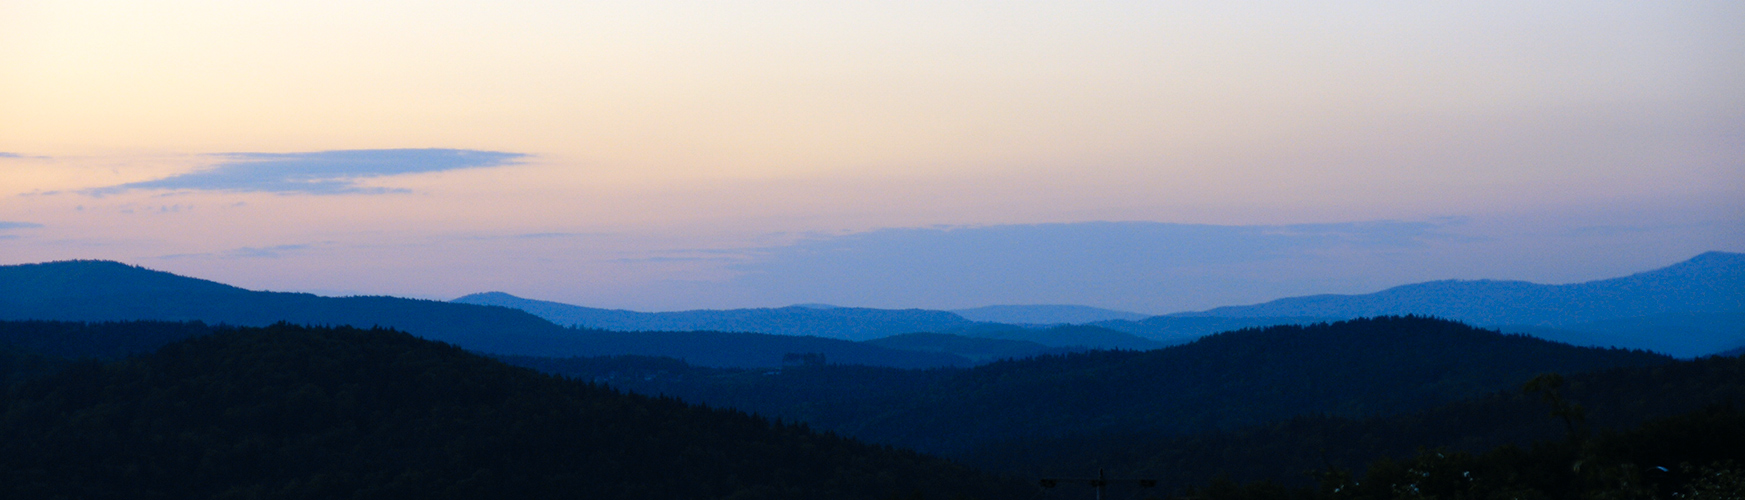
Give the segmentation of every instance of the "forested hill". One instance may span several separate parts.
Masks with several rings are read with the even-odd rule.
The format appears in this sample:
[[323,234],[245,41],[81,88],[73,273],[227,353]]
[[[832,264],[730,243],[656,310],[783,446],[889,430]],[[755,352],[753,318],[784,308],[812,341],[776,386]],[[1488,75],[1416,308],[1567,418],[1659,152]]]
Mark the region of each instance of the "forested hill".
[[1505,335],[1443,320],[1411,317],[1388,317],[1304,326],[1283,326],[1223,333],[1184,345],[1147,352],[1104,351],[998,362],[970,369],[916,372],[860,367],[803,367],[779,372],[681,369],[670,364],[638,374],[633,364],[601,364],[584,360],[540,360],[539,368],[582,378],[609,378],[615,387],[805,421],[817,427],[876,442],[950,454],[999,440],[1122,431],[1177,434],[1238,427],[1304,414],[1363,416],[1408,412],[1515,386],[1542,372],[1575,373],[1622,366],[1643,366],[1672,362],[1669,357],[1645,352],[1575,347],[1517,335]]
[[[1370,463],[1383,458],[1406,460],[1423,449],[1477,453],[1508,445],[1526,446],[1536,442],[1565,440],[1570,428],[1553,415],[1543,393],[1527,393],[1519,385],[1490,394],[1412,413],[1358,419],[1327,416],[1303,416],[1236,430],[1181,436],[1135,433],[1111,433],[1051,439],[1017,439],[989,445],[962,456],[967,463],[1018,475],[1050,475],[1094,464],[1120,476],[1161,476],[1167,488],[1202,485],[1219,476],[1243,482],[1267,480],[1288,484],[1308,484],[1313,478],[1304,472],[1334,467],[1360,472]],[[1645,367],[1631,367],[1562,376],[1564,383],[1555,388],[1559,399],[1582,409],[1573,423],[1585,436],[1631,429],[1655,419],[1673,417],[1729,404],[1745,412],[1745,358],[1714,357]],[[1745,446],[1732,452],[1745,458]]]
[[264,326],[283,321],[299,324],[373,326],[393,327],[430,339],[443,341],[482,351],[523,354],[559,354],[548,346],[561,346],[570,334],[566,329],[524,312],[513,309],[391,297],[323,297],[310,294],[254,291],[109,261],[64,261],[39,264],[0,266],[0,320],[51,320],[89,322],[142,320],[197,321],[245,326]]
[[934,458],[862,444],[730,411],[704,409],[675,401],[622,394],[599,386],[551,377],[393,331],[277,326],[219,332],[171,344],[153,354],[104,365],[88,363],[9,389],[0,400],[0,497],[19,498],[457,498],[888,498],[897,496],[1007,498],[1033,496],[1032,486],[1000,480]]

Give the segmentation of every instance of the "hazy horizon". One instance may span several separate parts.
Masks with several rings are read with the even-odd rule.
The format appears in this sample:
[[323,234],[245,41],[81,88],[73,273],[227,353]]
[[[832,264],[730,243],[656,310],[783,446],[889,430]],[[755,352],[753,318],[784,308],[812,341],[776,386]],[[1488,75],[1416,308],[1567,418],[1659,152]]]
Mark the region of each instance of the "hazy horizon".
[[448,299],[485,290],[594,307],[655,311],[826,303],[858,307],[956,309],[1003,304],[1074,304],[1159,314],[1320,293],[1363,293],[1430,279],[1496,279],[1558,284],[1616,277],[1669,265],[1706,251],[1745,252],[1745,32],[1740,2],[1436,2],[1405,4],[905,2],[519,2],[220,4],[179,0],[145,5],[92,1],[0,3],[0,265],[74,259],[110,259],[256,289]]

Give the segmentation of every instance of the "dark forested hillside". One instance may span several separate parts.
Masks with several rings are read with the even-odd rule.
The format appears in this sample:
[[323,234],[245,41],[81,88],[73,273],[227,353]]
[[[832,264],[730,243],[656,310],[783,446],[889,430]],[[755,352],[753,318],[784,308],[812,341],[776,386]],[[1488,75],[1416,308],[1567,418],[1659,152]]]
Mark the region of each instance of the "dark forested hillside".
[[1007,359],[1025,358],[1043,354],[1058,354],[1088,350],[1082,347],[1052,347],[1031,341],[973,337],[959,335],[935,333],[911,333],[864,341],[863,343],[882,347],[912,351],[948,353],[964,357],[976,363]]
[[198,322],[131,321],[87,323],[81,322],[40,321],[0,321],[0,345],[10,345],[22,350],[48,356],[72,359],[114,360],[133,355],[152,352],[166,344],[198,336],[208,335],[222,329]]
[[671,365],[638,373],[631,362],[609,367],[580,360],[546,364],[540,368],[592,380],[613,372],[612,386],[649,394],[666,394],[693,401],[808,422],[817,427],[872,441],[937,452],[960,453],[984,444],[1019,437],[1029,439],[1122,431],[1169,435],[1235,428],[1305,414],[1364,416],[1409,412],[1510,387],[1542,372],[1574,373],[1623,366],[1667,364],[1671,359],[1650,353],[1574,347],[1427,318],[1378,318],[1305,326],[1283,326],[1218,334],[1187,345],[1147,352],[1102,351],[999,362],[970,369],[915,372],[875,368],[822,366],[780,371],[674,370]]
[[920,493],[927,498],[1031,496],[1029,485],[1005,482],[929,457],[870,446],[734,412],[693,407],[676,401],[626,395],[587,383],[562,380],[391,331],[277,326],[223,332],[170,344],[154,354],[102,365],[87,362],[13,388],[0,399],[0,498],[886,498]]
[[112,360],[153,351],[167,344],[189,338],[210,334],[221,329],[197,322],[167,322],[139,321],[92,323],[41,321],[0,321],[0,388],[21,381],[56,373],[77,361]]
[[[1324,471],[1329,467],[1360,471],[1377,458],[1410,459],[1420,448],[1478,453],[1504,446],[1565,439],[1569,431],[1564,422],[1550,415],[1552,408],[1539,393],[1527,393],[1514,387],[1492,394],[1406,414],[1358,419],[1318,415],[1302,416],[1242,429],[1184,436],[1132,433],[1090,434],[1051,439],[1016,439],[983,447],[962,456],[967,463],[1019,475],[1048,475],[1090,466],[1105,467],[1117,475],[1158,477],[1169,488],[1201,485],[1218,476],[1241,481],[1271,480],[1287,484],[1312,482],[1310,471]],[[1585,433],[1632,428],[1651,420],[1695,412],[1711,406],[1745,402],[1745,358],[1716,358],[1570,375],[1558,390],[1559,398],[1582,409],[1577,428]]]
[[883,366],[909,369],[970,366],[970,359],[944,351],[928,352],[885,347],[877,344],[808,336],[780,335],[736,332],[624,332],[575,329],[567,351],[575,356],[605,356],[612,355],[657,356],[678,358],[699,366],[746,368],[770,368],[782,366],[784,358],[793,355],[817,355],[826,363]]
[[1316,486],[1291,487],[1267,480],[1241,485],[1223,478],[1174,498],[1205,500],[1357,500],[1450,499],[1738,499],[1745,493],[1745,412],[1733,405],[1717,405],[1685,414],[1651,421],[1631,429],[1542,441],[1528,446],[1505,445],[1482,452],[1424,449],[1413,456],[1375,461],[1364,471],[1324,467],[1306,472],[1318,478]]

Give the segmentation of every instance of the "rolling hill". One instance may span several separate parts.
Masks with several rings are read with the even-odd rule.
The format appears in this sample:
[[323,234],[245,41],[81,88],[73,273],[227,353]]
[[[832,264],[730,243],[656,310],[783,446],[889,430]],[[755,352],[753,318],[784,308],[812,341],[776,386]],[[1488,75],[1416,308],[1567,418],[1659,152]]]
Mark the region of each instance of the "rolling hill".
[[[1364,418],[1306,415],[1243,428],[1191,435],[1131,433],[1092,434],[1050,439],[1017,439],[988,445],[962,456],[966,463],[1017,475],[1045,475],[1090,464],[1106,467],[1115,475],[1134,476],[1168,471],[1166,485],[1178,487],[1204,484],[1219,476],[1241,481],[1271,480],[1289,484],[1307,484],[1312,478],[1303,471],[1337,468],[1358,471],[1380,458],[1407,459],[1422,450],[1478,453],[1507,445],[1526,446],[1536,442],[1566,440],[1565,425],[1549,414],[1550,406],[1537,395],[1524,393],[1517,385],[1489,394],[1402,414]],[[1613,432],[1633,428],[1653,420],[1683,415],[1720,405],[1745,411],[1745,359],[1718,357],[1641,367],[1626,367],[1568,375],[1560,396],[1584,408],[1584,427]]]
[[688,359],[701,365],[727,367],[779,366],[786,353],[823,353],[834,362],[914,368],[969,365],[966,359],[945,353],[904,351],[840,340],[815,337],[701,332],[612,332],[562,327],[523,311],[502,307],[389,297],[325,297],[308,294],[256,291],[108,261],[67,261],[50,263],[0,267],[0,320],[43,320],[89,322],[136,321],[193,321],[241,326],[263,326],[279,323],[389,327],[485,353],[542,356],[660,355]]
[[634,363],[606,359],[529,362],[528,366],[586,380],[599,380],[633,392],[674,396],[689,401],[806,422],[815,427],[870,441],[941,453],[961,453],[985,443],[1021,437],[1028,439],[1123,431],[1171,435],[1240,427],[1298,415],[1321,414],[1360,417],[1413,411],[1514,386],[1536,374],[1551,371],[1573,373],[1622,366],[1668,364],[1672,359],[1647,352],[1574,347],[1519,335],[1505,335],[1443,320],[1395,317],[1302,326],[1280,326],[1216,334],[1188,344],[1151,351],[1100,351],[997,362],[968,369],[944,369],[921,372],[865,367],[798,367],[774,373],[682,367],[667,363],[640,372]]
[[535,316],[513,309],[390,297],[323,297],[310,294],[252,291],[223,284],[107,261],[67,261],[0,267],[0,320],[50,320],[92,322],[141,320],[196,321],[243,326],[264,326],[283,321],[300,324],[394,327],[430,339],[448,342],[479,351],[539,355],[563,355],[562,344],[570,337],[567,330]]
[[688,406],[677,401],[623,394],[588,383],[558,379],[393,331],[280,326],[230,329],[166,345],[155,353],[105,365],[81,364],[0,392],[0,496],[11,498],[546,498],[889,498],[901,496],[1005,498],[1030,495],[1035,487],[996,478],[932,457],[863,444],[736,412]]
[[1745,253],[1708,252],[1671,266],[1624,277],[1563,285],[1547,285],[1516,281],[1439,281],[1406,285],[1364,295],[1320,295],[1280,299],[1256,305],[1221,307],[1199,312],[1174,314],[1169,317],[1214,317],[1237,318],[1278,317],[1350,318],[1383,315],[1426,315],[1532,334],[1549,334],[1558,340],[1580,344],[1648,349],[1683,357],[1707,355],[1745,343]]

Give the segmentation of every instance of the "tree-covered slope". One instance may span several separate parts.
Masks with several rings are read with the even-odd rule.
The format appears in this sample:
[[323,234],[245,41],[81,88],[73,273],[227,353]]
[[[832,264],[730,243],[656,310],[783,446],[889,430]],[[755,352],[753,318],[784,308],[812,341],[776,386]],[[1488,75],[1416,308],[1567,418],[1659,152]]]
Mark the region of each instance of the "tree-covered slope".
[[576,360],[539,367],[586,379],[605,378],[615,387],[805,421],[817,427],[872,441],[942,453],[959,453],[988,442],[1122,431],[1171,435],[1234,428],[1305,414],[1364,416],[1409,412],[1514,386],[1532,375],[1550,371],[1573,373],[1616,367],[1664,364],[1672,360],[1652,353],[1575,347],[1517,335],[1505,335],[1443,320],[1390,317],[1305,326],[1283,326],[1223,333],[1184,345],[1153,351],[1101,351],[998,362],[969,369],[916,372],[858,367],[808,367],[774,373],[727,370],[676,370],[670,365],[640,373],[625,363],[609,368]]
[[863,343],[887,348],[913,351],[947,353],[964,357],[975,363],[987,362],[1005,359],[1027,358],[1043,354],[1055,354],[1086,350],[1085,348],[1053,347],[1030,341],[974,337],[936,333],[911,333],[864,341]]
[[128,321],[91,323],[54,321],[0,321],[0,345],[9,345],[21,350],[59,358],[78,359],[114,360],[134,355],[152,352],[167,344],[186,339],[211,334],[222,329],[200,322]]
[[933,498],[967,495],[987,498],[1031,495],[1029,486],[1005,482],[926,456],[865,445],[731,411],[703,409],[676,401],[621,394],[599,386],[551,377],[393,331],[279,326],[223,332],[170,344],[154,354],[104,365],[88,363],[11,389],[0,402],[0,496],[15,498],[715,498],[885,498],[919,492]]
[[[1125,432],[1080,435],[1048,439],[1017,439],[987,445],[960,457],[967,463],[1022,476],[1058,474],[1087,466],[1105,467],[1117,475],[1158,477],[1170,488],[1203,485],[1217,476],[1245,482],[1267,480],[1287,484],[1311,482],[1309,471],[1325,471],[1329,467],[1360,471],[1378,458],[1407,459],[1423,448],[1478,453],[1501,446],[1563,440],[1569,431],[1564,422],[1552,416],[1542,393],[1526,393],[1517,385],[1498,392],[1410,413],[1364,418],[1306,415],[1235,430],[1176,436]],[[1640,367],[1621,368],[1564,376],[1565,384],[1557,388],[1558,398],[1582,409],[1577,428],[1587,433],[1628,429],[1656,419],[1695,412],[1714,405],[1745,404],[1745,359],[1728,356]]]
[[1292,488],[1268,480],[1241,485],[1224,479],[1170,498],[1205,500],[1360,500],[1455,499],[1736,499],[1745,494],[1745,411],[1735,406],[1719,405],[1677,416],[1653,420],[1631,429],[1565,439],[1542,441],[1529,446],[1503,445],[1480,453],[1427,448],[1408,458],[1378,460],[1363,471],[1322,468],[1308,472],[1318,477],[1317,485]]

